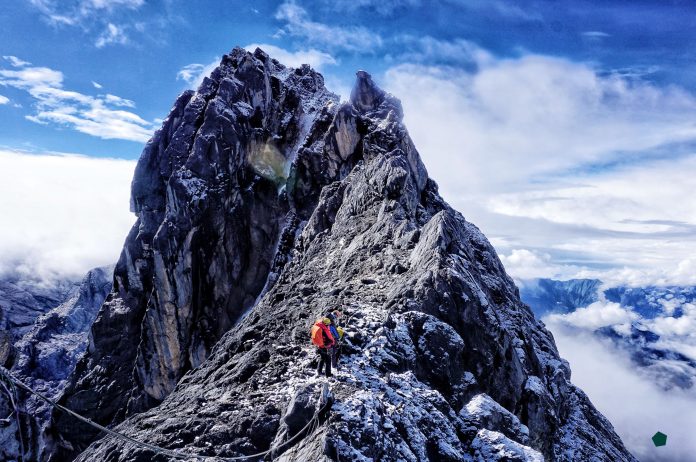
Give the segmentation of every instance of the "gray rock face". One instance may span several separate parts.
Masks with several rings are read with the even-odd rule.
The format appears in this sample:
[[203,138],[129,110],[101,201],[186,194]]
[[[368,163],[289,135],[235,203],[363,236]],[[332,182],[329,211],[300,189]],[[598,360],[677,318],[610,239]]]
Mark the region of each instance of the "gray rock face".
[[[0,281],[0,367],[11,368],[18,358],[17,350],[15,345],[23,335],[27,333],[37,318],[69,297],[77,291],[78,284],[72,281],[61,281],[53,282],[22,280],[16,277],[8,277]],[[22,454],[22,447],[20,443],[20,436],[14,413],[15,406],[13,402],[15,398],[10,396],[11,389],[0,386],[0,460],[18,460]]]
[[[442,200],[402,122],[399,100],[377,88],[367,73],[360,71],[350,102],[341,105],[324,87],[321,76],[308,68],[287,69],[258,50],[253,55],[236,48],[195,94],[184,94],[144,152],[133,183],[133,204],[139,217],[116,268],[115,284],[92,329],[92,342],[62,402],[102,424],[127,420],[115,428],[140,440],[189,453],[231,457],[272,449],[275,460],[469,461],[474,460],[633,460],[609,423],[571,382],[568,364],[559,357],[551,336],[519,299],[519,294],[484,235]],[[316,354],[309,344],[309,328],[316,317],[335,307],[345,310],[347,337],[338,378],[330,381],[330,400],[322,391],[327,379],[315,377]],[[82,451],[77,460],[167,460],[143,449],[105,437]],[[56,428],[64,442],[54,458],[62,461],[85,447],[96,435],[73,421],[56,415]],[[332,403],[329,413],[320,413],[320,402]]]
[[[83,279],[76,289],[68,292],[68,298],[45,314],[38,317],[22,338],[14,343],[13,364],[5,364],[15,376],[33,388],[55,399],[60,395],[78,360],[86,349],[89,329],[106,296],[110,292],[113,267],[92,269]],[[21,408],[22,436],[21,440],[15,422],[10,419],[8,427],[0,431],[0,460],[9,460],[18,459],[23,449],[26,460],[44,460],[51,447],[51,437],[44,432],[50,420],[50,409],[41,401],[22,393]],[[5,396],[5,401],[0,404],[0,413],[4,416],[10,413],[12,407]]]
[[57,306],[77,291],[79,286],[79,281],[60,280],[55,282],[21,280],[15,277],[0,280],[0,329],[9,335],[9,339],[13,343],[27,333],[37,318],[51,309]]
[[[130,413],[151,407],[168,395],[185,372],[202,364],[219,338],[251,307],[264,288],[282,268],[301,221],[307,219],[318,198],[319,190],[338,175],[337,166],[346,164],[337,151],[331,159],[319,156],[339,99],[323,87],[323,78],[306,66],[292,71],[259,52],[254,56],[240,49],[224,57],[219,68],[196,91],[181,94],[165,123],[148,144],[138,164],[132,186],[132,208],[138,216],[115,270],[114,287],[92,329],[92,344],[64,398],[64,403],[106,425]],[[59,428],[72,447],[82,448],[97,435],[88,428],[73,427],[73,422],[59,420]],[[350,144],[350,126],[336,133]]]

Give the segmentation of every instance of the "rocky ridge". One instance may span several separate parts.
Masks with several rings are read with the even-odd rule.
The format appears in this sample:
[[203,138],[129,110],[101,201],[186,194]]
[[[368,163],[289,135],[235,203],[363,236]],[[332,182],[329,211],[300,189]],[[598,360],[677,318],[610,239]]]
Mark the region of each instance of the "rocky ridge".
[[[330,382],[332,408],[296,442],[272,453],[276,460],[403,460],[407,461],[532,460],[634,460],[604,417],[570,381],[570,368],[559,356],[550,333],[532,316],[484,235],[442,200],[403,124],[400,101],[378,88],[367,73],[360,71],[349,102],[343,104],[323,87],[323,78],[308,67],[288,69],[259,50],[252,54],[235,48],[195,93],[184,93],[144,151],[133,181],[132,205],[138,217],[115,270],[114,285],[92,328],[90,345],[61,402],[106,425],[126,419],[117,430],[163,447],[227,458],[264,451],[291,438],[312,419],[325,381],[314,375],[315,354],[308,344],[308,325],[325,310],[342,307],[348,316],[345,355],[338,379]],[[97,435],[68,418],[56,415],[55,428],[62,445],[53,460],[62,460],[85,448],[77,460],[167,460],[142,449],[106,437],[86,447]]]

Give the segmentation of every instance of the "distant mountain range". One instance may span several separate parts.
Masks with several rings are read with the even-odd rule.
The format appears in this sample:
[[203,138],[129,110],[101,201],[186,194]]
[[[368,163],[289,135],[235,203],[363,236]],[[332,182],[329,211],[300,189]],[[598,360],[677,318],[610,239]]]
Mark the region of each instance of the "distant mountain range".
[[[666,286],[629,287],[625,286],[608,287],[596,279],[575,279],[564,281],[548,279],[523,280],[520,286],[520,296],[532,309],[536,316],[550,324],[560,322],[566,328],[588,331],[628,353],[639,369],[666,390],[675,387],[696,392],[696,357],[696,340],[688,327],[696,318],[696,287]],[[627,316],[619,321],[608,318],[606,322],[588,326],[578,321],[585,312],[577,311],[591,306],[597,310],[614,308],[625,310]]]

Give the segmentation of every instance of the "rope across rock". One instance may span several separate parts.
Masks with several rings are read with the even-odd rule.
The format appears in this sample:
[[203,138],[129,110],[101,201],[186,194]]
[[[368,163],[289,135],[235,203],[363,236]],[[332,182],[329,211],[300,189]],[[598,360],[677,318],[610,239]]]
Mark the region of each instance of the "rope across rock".
[[[319,424],[320,416],[330,408],[332,401],[328,399],[314,414],[311,420],[292,437],[276,446],[262,452],[245,456],[225,457],[182,452],[168,449],[132,438],[124,434],[103,426],[63,406],[20,381],[4,368],[0,366],[0,376],[12,387],[18,387],[36,396],[55,408],[98,430],[121,440],[162,455],[181,460],[212,460],[224,462],[229,461],[241,461],[257,459],[276,452],[289,444],[294,442],[311,427],[316,428]],[[325,384],[321,396],[325,397],[328,391],[328,384]],[[19,403],[15,401],[14,406],[18,407]]]

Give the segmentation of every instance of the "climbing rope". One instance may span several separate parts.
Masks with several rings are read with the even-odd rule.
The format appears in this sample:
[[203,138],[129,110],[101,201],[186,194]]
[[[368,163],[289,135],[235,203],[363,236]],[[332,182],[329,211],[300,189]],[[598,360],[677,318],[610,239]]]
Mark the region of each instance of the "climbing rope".
[[[0,381],[0,384],[5,391],[9,398],[9,401],[12,407],[12,411],[6,420],[9,421],[10,417],[14,414],[16,423],[18,430],[20,448],[21,458],[22,461],[26,460],[25,453],[25,448],[23,438],[18,396],[17,389],[13,381],[5,379],[4,381]],[[4,384],[7,380],[7,385]]]
[[[313,425],[315,430],[319,425],[319,416],[331,406],[331,401],[329,400],[318,410],[306,425],[291,438],[280,444],[265,451],[247,456],[227,457],[214,456],[191,453],[187,453],[171,450],[145,442],[140,441],[118,432],[105,427],[59,404],[42,394],[36,391],[16,378],[8,371],[4,368],[0,366],[0,375],[13,387],[18,387],[36,396],[55,408],[73,417],[90,426],[121,440],[151,451],[157,454],[160,454],[177,459],[212,459],[225,462],[230,461],[240,461],[249,460],[262,457],[275,452],[294,441],[308,429]],[[19,413],[15,406],[17,417],[19,420]],[[18,401],[14,404],[18,407]]]

